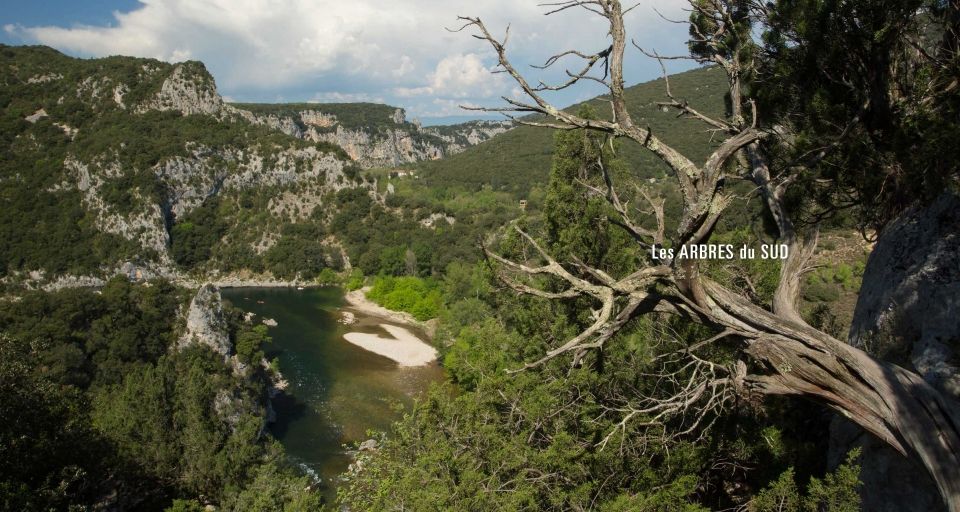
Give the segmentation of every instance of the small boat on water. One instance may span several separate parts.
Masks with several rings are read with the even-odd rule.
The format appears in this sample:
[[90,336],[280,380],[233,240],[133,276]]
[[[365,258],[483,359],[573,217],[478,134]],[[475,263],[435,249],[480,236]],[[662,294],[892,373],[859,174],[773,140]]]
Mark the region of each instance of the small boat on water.
[[304,287],[303,286],[299,286],[298,285],[297,290],[304,290]]

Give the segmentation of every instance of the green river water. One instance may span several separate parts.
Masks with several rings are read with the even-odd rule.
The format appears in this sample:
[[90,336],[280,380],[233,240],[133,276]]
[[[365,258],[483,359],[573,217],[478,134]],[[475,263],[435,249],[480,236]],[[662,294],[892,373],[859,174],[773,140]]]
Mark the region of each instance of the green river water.
[[268,358],[279,358],[281,371],[290,385],[273,403],[278,419],[271,427],[272,433],[284,446],[292,461],[314,477],[321,479],[325,494],[329,497],[335,492],[337,477],[343,473],[352,460],[343,445],[369,439],[368,430],[385,431],[400,415],[395,404],[409,406],[415,396],[427,388],[431,382],[443,379],[443,370],[436,364],[415,368],[399,368],[395,362],[352,345],[342,338],[345,332],[384,332],[378,325],[388,321],[351,310],[357,317],[357,323],[345,326],[338,322],[344,303],[342,289],[330,287],[299,289],[289,288],[236,288],[222,290],[223,297],[238,308],[257,314],[256,322],[271,317],[278,325],[268,329],[273,342],[265,348]]

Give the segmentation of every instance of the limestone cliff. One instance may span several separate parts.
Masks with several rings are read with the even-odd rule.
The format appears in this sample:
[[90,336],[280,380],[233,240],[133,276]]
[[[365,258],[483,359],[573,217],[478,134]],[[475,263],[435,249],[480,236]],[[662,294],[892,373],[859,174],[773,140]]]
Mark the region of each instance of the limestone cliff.
[[[136,111],[141,113],[151,110],[165,111],[170,110],[177,111],[185,115],[202,115],[223,116],[229,113],[225,108],[223,101],[217,90],[213,79],[206,71],[202,65],[196,62],[188,62],[175,65],[170,73],[163,81],[158,92],[152,97],[136,106]],[[120,84],[118,88],[126,87],[126,84]],[[118,104],[122,106],[124,102],[117,100]]]
[[441,127],[422,127],[416,122],[407,122],[404,110],[384,105],[366,104],[307,104],[277,105],[241,104],[232,112],[251,122],[267,126],[303,140],[332,143],[342,147],[351,158],[364,168],[381,167],[394,167],[426,160],[434,160],[460,152],[508,130],[511,126],[505,122],[479,121]]
[[[374,188],[356,174],[356,165],[343,149],[318,137],[305,137],[290,119],[274,116],[261,119],[223,102],[213,78],[199,61],[174,64],[137,58],[74,59],[44,47],[4,47],[0,57],[0,87],[25,106],[0,112],[6,124],[15,127],[5,160],[0,163],[0,186],[4,193],[33,198],[33,204],[58,206],[14,224],[20,231],[5,242],[23,240],[26,245],[5,282],[48,288],[101,280],[119,272],[136,279],[160,276],[177,279],[184,271],[175,254],[177,228],[187,241],[205,238],[204,244],[223,248],[224,258],[262,254],[283,239],[282,227],[323,209],[336,192],[346,187]],[[69,227],[56,243],[44,242],[44,246],[72,244],[91,257],[78,266],[74,255],[55,268],[35,262],[29,240],[42,240],[53,225]],[[301,119],[314,129],[337,124],[333,117],[306,111]],[[205,204],[212,210],[203,220],[191,214]],[[32,206],[9,206],[14,215]],[[52,211],[70,211],[64,221]],[[218,269],[213,263],[199,273]],[[67,274],[78,279],[59,279]]]
[[223,314],[222,301],[219,290],[213,284],[206,284],[199,289],[191,302],[186,315],[186,330],[177,343],[177,349],[182,350],[193,345],[201,345],[206,346],[223,357],[225,362],[230,360],[233,348],[229,336],[228,326]]
[[[137,106],[136,110],[141,113],[152,110],[163,111],[176,111],[186,115],[210,115],[226,122],[244,121],[264,126],[299,139],[315,142],[327,142],[342,147],[351,158],[364,168],[397,166],[424,160],[432,160],[460,152],[508,130],[511,124],[505,122],[479,121],[450,126],[424,128],[417,122],[407,122],[404,109],[375,104],[311,104],[271,105],[243,104],[236,106],[226,104],[217,91],[212,78],[199,63],[188,62],[174,66],[171,73],[165,78],[156,94]],[[122,84],[116,86],[115,92],[124,90],[126,86]],[[364,116],[360,122],[355,119],[358,111]]]
[[[507,130],[504,123],[476,122],[453,126],[424,128],[407,120],[404,110],[380,104],[229,105],[223,101],[213,78],[199,61],[174,64],[138,58],[74,59],[44,47],[4,47],[0,55],[0,85],[8,96],[19,98],[15,106],[0,113],[5,124],[14,127],[7,159],[0,163],[0,193],[33,199],[9,210],[26,218],[4,224],[16,227],[6,242],[20,242],[0,280],[9,284],[49,288],[102,280],[119,272],[136,280],[154,277],[206,279],[220,272],[285,272],[283,258],[323,260],[323,265],[350,268],[338,243],[316,226],[333,218],[337,191],[358,187],[376,198],[375,185],[357,167],[396,166],[446,156]],[[36,248],[66,245],[76,249],[69,255]],[[290,228],[297,223],[314,225],[305,229]]]

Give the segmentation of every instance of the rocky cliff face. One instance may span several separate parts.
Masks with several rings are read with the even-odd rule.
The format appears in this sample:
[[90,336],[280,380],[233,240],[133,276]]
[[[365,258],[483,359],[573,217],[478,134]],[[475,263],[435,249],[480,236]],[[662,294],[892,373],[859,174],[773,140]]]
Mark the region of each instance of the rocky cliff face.
[[[210,115],[219,117],[229,114],[211,76],[197,63],[190,62],[175,65],[169,76],[164,79],[159,91],[152,97],[136,106],[136,111],[140,113],[152,110],[165,111],[172,110],[180,112],[186,115]],[[114,92],[119,91],[127,86],[121,83]],[[119,105],[123,105],[122,100],[115,100]]]
[[[121,213],[104,198],[103,188],[107,182],[121,178],[125,172],[117,162],[83,162],[71,157],[64,162],[65,178],[58,186],[59,190],[76,189],[83,193],[84,206],[95,215],[97,226],[101,231],[116,234],[139,245],[148,259],[155,260],[164,275],[173,275],[170,247],[169,220],[184,217],[207,199],[219,194],[234,195],[249,190],[275,189],[280,191],[281,204],[321,206],[321,195],[357,185],[343,174],[344,162],[336,156],[313,147],[282,149],[268,155],[256,149],[244,150],[201,147],[186,156],[171,157],[150,169],[166,192],[166,199],[159,203],[137,191],[132,192],[135,208]],[[268,210],[278,219],[290,217],[285,207],[275,207]]]
[[[242,364],[233,352],[233,346],[230,340],[229,327],[223,313],[222,297],[218,288],[211,284],[205,284],[197,291],[186,312],[186,330],[174,347],[175,350],[182,350],[198,345],[206,347],[222,357],[225,364],[232,368],[234,375],[246,379],[255,378],[248,365]],[[232,429],[236,429],[243,417],[253,415],[263,418],[262,429],[276,418],[270,400],[278,394],[286,384],[282,375],[271,370],[268,361],[264,360],[259,363],[270,378],[267,384],[268,399],[264,400],[240,385],[235,384],[218,390],[213,403],[213,409],[218,417]]]
[[944,393],[960,399],[960,273],[960,197],[947,192],[926,209],[915,208],[906,212],[885,230],[867,264],[849,337],[850,343],[880,356],[914,368],[924,379]]
[[[194,63],[183,63],[175,66],[154,96],[136,107],[138,113],[152,110],[181,112],[185,115],[210,115],[227,122],[240,120],[268,127],[299,139],[315,142],[326,142],[340,146],[362,167],[392,167],[424,160],[432,160],[460,152],[508,130],[511,125],[505,122],[481,121],[452,126],[423,128],[416,122],[408,122],[403,109],[384,106],[378,106],[389,111],[370,124],[343,123],[335,113],[324,111],[333,108],[338,111],[350,108],[351,104],[323,105],[291,105],[288,109],[281,105],[268,106],[276,112],[262,111],[263,105],[249,105],[250,110],[225,104],[218,93],[211,77]],[[122,91],[125,85],[119,84],[115,92]],[[363,109],[366,104],[357,104],[356,109]]]
[[227,272],[267,268],[270,273],[287,264],[280,261],[321,253],[326,265],[340,266],[335,240],[320,242],[305,230],[289,229],[289,224],[329,222],[336,193],[345,188],[363,188],[375,197],[375,183],[367,182],[356,167],[395,166],[442,157],[481,142],[508,129],[503,123],[468,123],[460,126],[422,128],[417,122],[408,122],[402,109],[376,104],[230,105],[223,101],[212,78],[200,62],[170,64],[154,60],[123,57],[80,60],[43,47],[5,48],[0,54],[0,93],[18,99],[14,107],[0,111],[4,125],[16,127],[7,159],[0,163],[0,192],[35,197],[34,205],[59,204],[69,217],[44,211],[41,217],[13,223],[21,227],[6,242],[39,239],[51,224],[73,226],[40,245],[72,244],[89,256],[78,266],[76,255],[35,264],[36,247],[26,242],[11,253],[12,270],[2,277],[5,283],[44,287],[68,286],[78,280],[60,280],[65,274],[99,280],[120,272],[135,279],[155,277],[182,278],[186,268],[201,278],[223,269]]
[[[293,108],[275,113],[256,112],[264,106],[250,105],[251,110],[236,108],[231,112],[251,122],[267,126],[303,140],[332,143],[342,147],[352,159],[364,168],[381,167],[394,167],[426,160],[433,160],[461,152],[467,148],[485,141],[510,129],[510,124],[501,122],[474,122],[440,128],[434,127],[423,128],[417,123],[407,122],[404,110],[398,108],[382,115],[376,124],[361,126],[342,122],[336,114],[323,111],[333,105],[316,104],[301,109]],[[345,105],[337,105],[337,110],[343,110]],[[272,108],[283,108],[282,104]],[[356,108],[363,108],[360,103]]]
[[144,249],[157,255],[162,265],[169,265],[170,261],[167,249],[170,242],[161,205],[151,204],[138,196],[144,202],[138,210],[125,214],[117,213],[103,199],[101,190],[106,180],[119,177],[124,172],[116,165],[108,164],[100,167],[97,171],[91,172],[91,166],[73,158],[68,158],[64,163],[64,168],[67,173],[67,179],[61,185],[61,189],[68,190],[73,187],[83,193],[85,207],[94,213],[98,227],[102,231],[119,235],[128,240],[135,241]]
[[199,289],[191,302],[186,314],[186,329],[176,345],[178,349],[182,350],[193,345],[204,345],[223,357],[226,363],[230,360],[233,348],[229,338],[228,326],[223,314],[222,299],[219,290],[213,284],[206,284]]
[[[960,399],[960,248],[960,196],[947,192],[929,207],[909,209],[885,229],[867,263],[849,337],[850,343],[880,357],[912,369],[947,396]],[[845,452],[854,447],[862,448],[861,478],[864,483],[863,510],[886,512],[936,511],[944,509],[937,490],[924,469],[845,420],[838,420],[832,428],[831,459],[837,463]]]
[[[105,254],[95,268],[85,264],[85,277],[96,280],[120,272],[135,278],[179,277],[173,254],[174,229],[179,225],[189,231],[192,211],[212,201],[225,206],[206,218],[217,222],[216,232],[224,232],[217,245],[236,245],[229,250],[262,253],[282,238],[282,225],[305,218],[346,187],[373,188],[356,175],[355,165],[342,149],[318,136],[311,136],[289,118],[280,116],[258,116],[224,103],[214,82],[201,63],[189,62],[173,65],[153,60],[122,57],[85,60],[73,59],[47,48],[5,48],[0,57],[0,91],[26,105],[21,109],[0,111],[4,122],[18,127],[0,170],[0,187],[36,197],[36,203],[63,205],[84,235],[63,238],[90,246],[86,253]],[[59,280],[63,270],[53,271],[27,261],[12,279],[28,286],[58,287],[85,280]],[[305,112],[296,119],[311,130],[338,129],[336,117],[319,112]],[[38,230],[60,221],[51,217],[32,219]],[[12,240],[28,240],[36,236],[26,228]],[[187,236],[204,237],[205,233],[191,232]],[[41,169],[30,169],[37,162],[43,162]],[[90,228],[105,236],[91,235]],[[358,156],[365,150],[357,145]]]

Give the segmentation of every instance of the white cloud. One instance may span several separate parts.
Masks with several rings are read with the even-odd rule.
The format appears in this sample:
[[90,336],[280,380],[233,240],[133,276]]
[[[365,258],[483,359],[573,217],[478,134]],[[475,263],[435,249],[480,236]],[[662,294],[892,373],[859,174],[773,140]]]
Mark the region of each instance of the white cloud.
[[363,93],[348,93],[332,91],[334,92],[320,92],[315,94],[311,97],[310,102],[326,103],[327,102],[350,103],[361,102],[384,103],[384,98],[380,96]]
[[415,69],[415,66],[412,59],[408,55],[404,55],[400,57],[400,62],[398,67],[392,71],[392,75],[397,78],[400,78],[407,75]]
[[407,97],[428,95],[452,98],[486,98],[502,92],[506,84],[502,74],[492,74],[493,68],[485,66],[480,56],[473,53],[452,55],[444,58],[437,64],[434,71],[428,76],[429,85],[411,88],[399,87],[394,89],[394,93],[400,97]]
[[[195,59],[205,61],[224,93],[242,99],[271,97],[310,98],[314,91],[345,91],[402,104],[405,98],[432,96],[447,100],[494,101],[500,94],[512,94],[508,78],[488,73],[495,62],[489,46],[465,33],[450,33],[444,28],[457,26],[457,15],[480,15],[494,34],[502,34],[508,23],[512,24],[509,51],[524,70],[527,63],[541,63],[552,53],[573,48],[599,50],[607,44],[605,25],[583,19],[596,16],[575,9],[545,18],[539,0],[357,0],[346,2],[336,0],[140,0],[141,5],[129,12],[116,14],[112,26],[32,27],[5,24],[4,31],[27,42],[36,42],[84,56],[129,55],[172,61]],[[670,45],[657,48],[672,53],[684,50],[684,27],[663,22],[653,11],[654,5],[667,16],[680,17],[685,0],[644,0],[628,17],[628,29],[648,47],[669,39]],[[656,66],[644,64],[650,71],[634,80],[656,77]],[[562,69],[543,75],[561,81]]]

